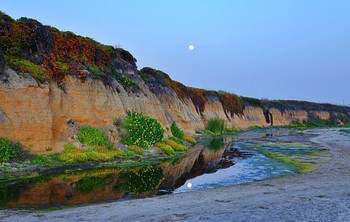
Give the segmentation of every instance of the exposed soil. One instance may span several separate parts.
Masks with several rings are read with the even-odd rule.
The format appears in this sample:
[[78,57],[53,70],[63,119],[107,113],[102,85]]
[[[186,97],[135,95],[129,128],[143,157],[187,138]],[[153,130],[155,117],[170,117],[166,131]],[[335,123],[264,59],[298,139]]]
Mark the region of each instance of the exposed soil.
[[338,129],[317,129],[305,131],[305,142],[317,143],[319,147],[326,148],[333,157],[331,161],[321,161],[321,167],[313,172],[290,177],[261,181],[245,184],[191,192],[160,196],[149,198],[98,204],[88,206],[49,212],[37,212],[9,210],[0,210],[0,221],[7,221],[139,221],[349,221],[350,215],[350,133],[341,133]]

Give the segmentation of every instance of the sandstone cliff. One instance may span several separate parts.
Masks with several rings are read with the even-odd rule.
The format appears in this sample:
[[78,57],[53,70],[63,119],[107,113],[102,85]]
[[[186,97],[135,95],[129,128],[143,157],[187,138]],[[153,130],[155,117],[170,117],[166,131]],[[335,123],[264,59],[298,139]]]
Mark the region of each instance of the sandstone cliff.
[[126,50],[103,45],[89,38],[78,36],[70,32],[63,32],[30,19],[22,18],[16,21],[4,14],[0,13],[0,137],[7,137],[12,140],[18,140],[35,152],[43,151],[48,145],[59,151],[68,139],[69,123],[73,122],[101,127],[109,130],[111,134],[117,133],[113,124],[115,120],[124,115],[129,110],[141,112],[158,119],[167,129],[174,120],[187,132],[194,133],[196,129],[204,129],[207,121],[212,118],[224,119],[229,127],[246,128],[253,125],[268,126],[271,114],[275,125],[287,125],[294,121],[300,121],[315,117],[339,123],[349,122],[350,116],[350,108],[331,105],[292,101],[262,101],[255,99],[247,98],[224,92],[210,91],[188,87],[171,79],[168,75],[158,70],[146,67],[138,71],[136,65],[136,59]]

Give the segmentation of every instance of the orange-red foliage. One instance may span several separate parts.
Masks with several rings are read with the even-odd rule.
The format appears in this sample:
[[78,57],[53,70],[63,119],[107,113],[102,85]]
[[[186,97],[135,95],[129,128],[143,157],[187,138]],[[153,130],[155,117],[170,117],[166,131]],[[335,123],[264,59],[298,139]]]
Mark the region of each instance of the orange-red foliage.
[[205,105],[207,102],[208,101],[205,95],[206,93],[206,91],[202,89],[194,88],[192,88],[188,87],[188,90],[189,96],[194,104],[198,112],[202,114],[203,113],[205,109]]
[[167,85],[176,92],[177,96],[182,100],[189,97],[195,106],[198,113],[203,114],[206,104],[208,101],[207,95],[215,96],[219,99],[221,103],[227,118],[229,119],[233,117],[235,113],[238,116],[243,115],[244,106],[240,98],[236,95],[224,92],[225,93],[219,93],[215,91],[211,91],[195,88],[188,87],[176,81],[172,80],[169,76],[165,74],[164,78]]
[[68,32],[64,33],[57,31],[52,31],[54,39],[54,51],[57,59],[65,63],[69,63],[73,60],[78,63],[83,64],[96,64],[102,72],[106,65],[107,67],[111,60],[113,52],[113,47],[100,44],[88,38],[77,36],[72,33]]
[[15,20],[0,12],[0,44],[1,50],[6,56],[14,61],[17,59],[27,60],[37,65],[42,67],[42,71],[41,76],[45,76],[46,80],[62,81],[67,74],[75,75],[83,80],[88,77],[88,72],[82,70],[88,70],[92,71],[90,67],[97,67],[101,74],[108,75],[112,75],[113,69],[115,65],[114,60],[121,60],[130,64],[136,68],[136,60],[128,51],[118,48],[116,49],[111,46],[103,45],[89,38],[76,35],[71,32],[62,32],[52,27],[44,26],[37,21],[25,18]]
[[177,96],[182,100],[184,100],[188,93],[188,90],[186,86],[181,83],[178,82],[173,80],[167,75],[165,73],[164,79],[165,77],[165,83],[176,92]]
[[13,20],[13,21],[9,23],[9,26],[4,28],[3,31],[1,38],[1,42],[7,43],[6,44],[9,50],[9,55],[14,56],[20,56],[20,52],[22,48],[27,48],[31,53],[31,49],[30,47],[34,34],[35,25],[33,21],[28,22],[30,23],[24,24],[21,22],[17,22]]
[[174,90],[179,98],[184,101],[185,98],[190,98],[195,106],[198,113],[202,114],[203,113],[205,109],[205,105],[207,101],[207,99],[205,95],[206,91],[201,89],[187,87],[181,83],[178,82],[171,79],[168,75],[164,74],[165,84],[166,82],[167,86]]
[[[232,118],[235,115],[233,114],[239,115],[239,116],[243,114],[244,106],[240,98],[236,95],[228,93],[225,92],[225,93],[220,94],[220,100],[222,104],[223,108],[228,119]],[[230,115],[230,116],[228,115],[229,113]]]

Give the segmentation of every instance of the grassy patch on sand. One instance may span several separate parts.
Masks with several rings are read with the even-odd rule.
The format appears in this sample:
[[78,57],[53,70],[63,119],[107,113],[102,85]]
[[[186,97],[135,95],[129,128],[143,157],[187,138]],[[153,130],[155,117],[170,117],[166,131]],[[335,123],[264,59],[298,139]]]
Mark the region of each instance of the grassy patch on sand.
[[262,153],[266,156],[270,158],[279,160],[285,163],[294,167],[296,167],[296,172],[301,173],[311,172],[317,169],[318,167],[319,166],[308,163],[298,161],[284,156],[276,152],[272,152],[267,150],[263,150]]
[[262,144],[262,146],[275,147],[280,147],[293,149],[294,148],[302,149],[303,148],[312,148],[311,146],[307,145],[300,144],[296,143],[265,143],[267,144]]

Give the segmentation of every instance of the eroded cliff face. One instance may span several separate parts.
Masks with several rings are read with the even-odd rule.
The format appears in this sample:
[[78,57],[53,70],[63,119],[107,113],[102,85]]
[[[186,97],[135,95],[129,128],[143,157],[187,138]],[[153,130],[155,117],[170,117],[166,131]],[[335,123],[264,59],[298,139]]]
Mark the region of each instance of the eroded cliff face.
[[204,129],[207,121],[212,118],[226,119],[227,123],[239,127],[247,127],[253,125],[267,125],[261,108],[246,106],[245,114],[240,117],[236,116],[229,120],[226,116],[220,101],[212,101],[207,103],[203,114],[199,113],[190,99],[180,100],[175,93],[154,95],[144,84],[141,91],[136,93],[128,93],[121,87],[119,92],[103,83],[102,81],[89,79],[83,82],[75,77],[67,77],[61,87],[53,82],[42,84],[37,83],[30,75],[20,74],[7,67],[1,75],[2,79],[0,86],[0,109],[1,113],[0,124],[0,137],[7,137],[13,140],[19,141],[36,152],[44,151],[45,147],[52,147],[58,151],[62,149],[63,145],[68,139],[65,133],[68,129],[68,122],[72,120],[80,124],[101,127],[115,131],[114,121],[119,118],[125,116],[127,111],[131,110],[144,113],[158,120],[168,129],[173,121],[177,122],[187,133],[194,133],[196,129]]
[[11,139],[20,141],[25,145],[33,148],[33,152],[49,146],[59,149],[67,139],[64,135],[69,120],[84,124],[109,128],[113,129],[113,123],[115,119],[124,115],[127,110],[132,110],[146,113],[166,124],[166,119],[159,100],[150,92],[146,95],[141,93],[130,95],[125,91],[118,93],[113,89],[104,85],[101,81],[86,80],[83,84],[80,80],[73,77],[68,77],[60,88],[56,83],[39,84],[29,76],[23,77],[10,69],[6,69],[2,76],[6,76],[6,83],[0,84],[0,108],[3,117],[0,123],[1,130],[0,137],[7,137]]
[[[190,99],[181,100],[174,91],[167,89],[167,93],[153,94],[145,84],[141,85],[141,91],[134,93],[127,92],[121,86],[119,93],[113,88],[105,85],[102,81],[89,79],[83,82],[79,79],[74,77],[67,77],[61,87],[53,82],[42,84],[37,83],[30,75],[20,74],[7,67],[1,74],[2,78],[0,85],[0,137],[6,137],[12,140],[19,141],[36,152],[44,151],[46,147],[53,147],[56,151],[60,151],[68,140],[66,132],[69,128],[68,123],[71,119],[75,122],[105,128],[112,132],[116,131],[114,124],[115,120],[125,115],[128,110],[142,112],[157,119],[168,129],[173,121],[177,122],[179,126],[189,133],[193,133],[198,129],[204,129],[208,120],[212,118],[219,118],[225,120],[228,127],[233,126],[240,128],[245,128],[256,125],[261,126],[269,126],[265,118],[263,107],[246,104],[242,115],[235,115],[231,118],[227,118],[221,102],[213,99],[206,103],[204,113],[199,113]],[[293,121],[307,120],[311,113],[327,121],[331,116],[331,111],[319,111],[294,109],[290,108],[283,111],[277,108],[270,108],[269,111],[273,117],[275,125],[288,125]]]
[[174,121],[186,132],[192,134],[198,129],[204,129],[209,119],[218,118],[225,120],[227,127],[245,128],[256,125],[261,126],[269,126],[268,116],[272,115],[274,125],[288,125],[293,121],[301,121],[316,117],[337,122],[347,122],[350,118],[350,108],[329,105],[290,101],[264,103],[260,100],[242,97],[232,94],[188,87],[171,79],[167,74],[155,69],[149,68],[137,69],[136,60],[130,53],[123,49],[103,45],[86,37],[77,36],[69,32],[63,32],[30,19],[22,18],[16,21],[0,12],[0,137],[6,137],[15,141],[19,141],[34,152],[44,152],[46,147],[52,147],[56,151],[63,150],[63,144],[70,140],[70,122],[95,126],[105,129],[112,136],[118,134],[114,122],[125,115],[128,110],[141,112],[159,120],[167,129],[169,135],[170,124]]

